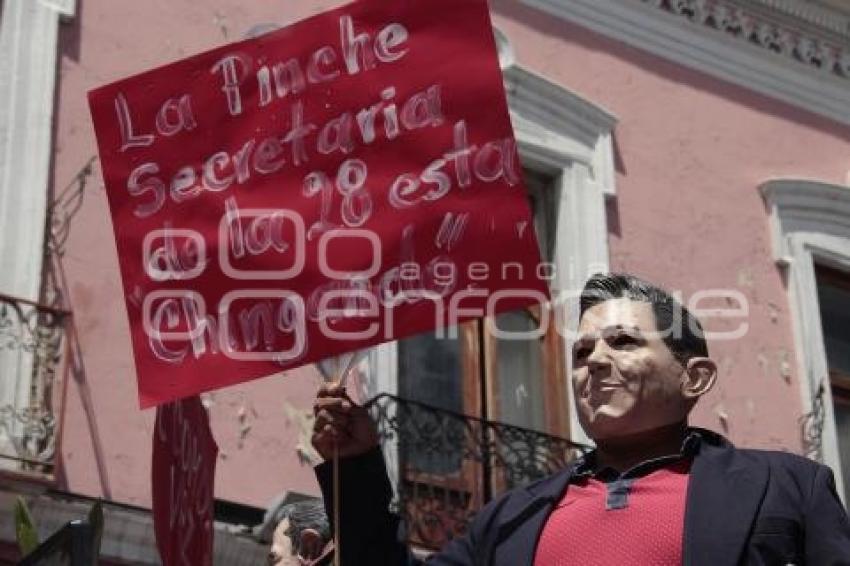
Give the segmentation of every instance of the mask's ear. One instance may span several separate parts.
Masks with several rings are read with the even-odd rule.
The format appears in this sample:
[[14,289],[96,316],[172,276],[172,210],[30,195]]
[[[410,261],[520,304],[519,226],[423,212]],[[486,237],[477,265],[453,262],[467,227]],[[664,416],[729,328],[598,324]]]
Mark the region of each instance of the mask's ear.
[[689,401],[694,403],[703,395],[712,389],[716,381],[717,375],[717,367],[714,361],[706,357],[692,357],[688,362],[683,374],[682,389],[683,396]]

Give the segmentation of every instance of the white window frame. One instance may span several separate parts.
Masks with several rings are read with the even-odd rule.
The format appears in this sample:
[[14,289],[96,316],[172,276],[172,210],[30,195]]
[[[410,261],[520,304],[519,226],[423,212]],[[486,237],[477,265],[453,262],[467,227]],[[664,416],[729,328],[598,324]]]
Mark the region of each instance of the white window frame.
[[[515,63],[510,48],[502,34],[496,31],[511,118],[523,166],[546,174],[555,180],[553,189],[559,191],[554,258],[557,276],[551,287],[554,296],[560,292],[577,292],[592,273],[609,271],[609,257],[606,200],[616,195],[613,137],[616,118],[606,110],[557,84],[537,75]],[[371,397],[381,393],[398,394],[397,342],[381,344],[370,351],[364,395]],[[590,443],[576,419],[571,389],[567,387],[571,438],[573,442]],[[397,451],[391,442],[384,446],[391,478],[397,478]],[[565,340],[565,360],[571,360],[571,344]],[[578,312],[577,303],[568,321],[574,326]]]
[[[58,27],[61,18],[74,16],[75,0],[4,0],[0,25],[0,151],[0,293],[38,303],[41,289],[51,156],[53,145],[52,133],[58,45]],[[9,351],[0,354],[0,375],[15,377],[14,385],[0,388],[0,408],[18,409],[29,402],[33,360],[32,353]],[[7,431],[0,427],[0,444],[7,444],[6,432],[17,435],[21,426],[12,420]]]
[[0,290],[7,294],[38,302],[40,290],[51,154],[53,146],[52,133],[58,42],[58,25],[61,17],[73,15],[74,2],[67,0],[5,0],[0,30],[0,89],[0,261]]
[[824,344],[818,298],[815,265],[820,264],[850,273],[850,187],[803,179],[777,179],[762,183],[760,190],[770,212],[774,255],[777,263],[787,274],[789,297],[793,318],[803,415],[812,412],[819,387],[823,386],[824,424],[821,439],[822,461],[833,469],[839,494],[843,497],[845,479],[842,474],[831,391],[829,385],[828,362]]

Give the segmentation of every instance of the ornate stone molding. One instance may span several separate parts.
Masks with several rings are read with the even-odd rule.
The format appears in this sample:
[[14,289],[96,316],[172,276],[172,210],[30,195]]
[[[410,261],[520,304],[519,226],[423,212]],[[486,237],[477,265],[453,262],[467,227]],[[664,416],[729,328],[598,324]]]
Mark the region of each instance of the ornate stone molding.
[[814,8],[806,12],[808,19],[795,19],[790,12],[793,0],[778,0],[786,10],[770,7],[770,0],[579,0],[519,0],[525,4],[664,58],[850,126],[850,35],[819,25]]
[[732,0],[736,3],[754,9],[760,6],[796,20],[805,24],[813,26],[827,32],[850,38],[850,6],[840,11],[825,5],[830,3],[817,0],[804,2],[797,0]]
[[[543,168],[562,169],[566,161],[576,161],[586,165],[595,179],[599,180],[605,194],[611,196],[615,195],[614,176],[606,174],[613,171],[613,164],[605,159],[608,144],[617,120],[610,112],[563,87],[518,65],[513,65],[503,70],[505,88],[513,124],[523,158],[540,161]],[[613,158],[613,152],[608,157]]]
[[[762,0],[758,3],[765,7],[769,5],[778,12],[772,15],[757,10],[752,1],[732,0],[641,0],[642,2],[683,18],[694,24],[718,30],[733,38],[758,46],[766,50],[845,80],[850,79],[850,41],[829,24],[830,20],[814,12],[811,5],[808,10],[803,10],[798,3]],[[817,25],[820,32],[805,28],[807,24]]]
[[[790,265],[793,261],[794,252],[792,239],[794,235],[806,236],[809,240],[816,235],[846,240],[850,244],[850,187],[800,179],[779,179],[766,182],[761,187],[762,194],[770,209],[772,226],[773,247],[777,262],[781,265]],[[850,246],[846,254],[850,260]]]

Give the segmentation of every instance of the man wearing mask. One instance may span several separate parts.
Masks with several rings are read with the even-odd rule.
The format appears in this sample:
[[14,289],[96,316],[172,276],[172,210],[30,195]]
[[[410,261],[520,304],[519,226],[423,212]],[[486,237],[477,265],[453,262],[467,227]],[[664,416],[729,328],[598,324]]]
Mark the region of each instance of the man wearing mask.
[[[850,521],[836,494],[832,473],[827,467],[792,454],[735,448],[717,433],[688,426],[688,415],[698,400],[712,388],[718,375],[697,320],[666,291],[629,275],[604,274],[591,277],[581,294],[579,331],[573,350],[572,384],[580,423],[597,448],[565,469],[541,481],[511,491],[485,506],[472,522],[467,534],[450,542],[429,564],[450,566],[543,566],[644,564],[671,565],[850,564]],[[351,402],[343,389],[327,386],[320,391],[315,404],[314,447],[328,461],[337,443],[340,457],[340,524],[343,566],[395,566],[415,563],[397,536],[399,519],[386,509],[392,495],[375,429],[364,409]],[[327,505],[333,500],[330,461],[316,468]]]
[[268,556],[268,566],[329,566],[332,561],[333,546],[328,519],[322,501],[306,500],[285,505],[274,513],[273,519],[277,523],[271,535],[271,544]]

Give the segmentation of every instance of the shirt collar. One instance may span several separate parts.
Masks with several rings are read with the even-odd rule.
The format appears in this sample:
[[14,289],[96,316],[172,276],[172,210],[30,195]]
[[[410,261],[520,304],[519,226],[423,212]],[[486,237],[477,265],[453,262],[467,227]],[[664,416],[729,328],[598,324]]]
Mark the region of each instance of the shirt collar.
[[596,450],[591,451],[577,460],[573,469],[572,478],[581,479],[596,476],[603,480],[631,477],[639,477],[657,469],[682,460],[693,458],[699,451],[703,438],[699,430],[688,429],[688,433],[682,443],[679,453],[646,460],[621,473],[611,468],[598,469]]

